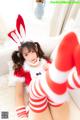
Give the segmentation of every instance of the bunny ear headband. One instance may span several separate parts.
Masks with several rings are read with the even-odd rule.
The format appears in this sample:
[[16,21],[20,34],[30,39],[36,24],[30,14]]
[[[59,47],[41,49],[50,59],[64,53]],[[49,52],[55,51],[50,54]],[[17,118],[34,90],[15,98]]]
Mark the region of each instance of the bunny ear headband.
[[8,33],[8,37],[10,37],[17,45],[19,48],[21,46],[21,42],[22,43],[25,41],[26,37],[26,30],[24,21],[21,15],[18,15],[18,17],[16,21],[16,29],[15,29]]

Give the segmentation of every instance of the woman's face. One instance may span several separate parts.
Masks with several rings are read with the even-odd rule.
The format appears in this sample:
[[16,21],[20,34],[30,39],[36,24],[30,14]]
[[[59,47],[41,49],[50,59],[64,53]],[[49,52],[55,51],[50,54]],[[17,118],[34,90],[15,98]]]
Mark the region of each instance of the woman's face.
[[24,47],[22,51],[22,54],[24,58],[26,61],[31,63],[34,64],[37,62],[37,57],[38,59],[36,52],[33,50],[30,51],[26,48],[28,47]]

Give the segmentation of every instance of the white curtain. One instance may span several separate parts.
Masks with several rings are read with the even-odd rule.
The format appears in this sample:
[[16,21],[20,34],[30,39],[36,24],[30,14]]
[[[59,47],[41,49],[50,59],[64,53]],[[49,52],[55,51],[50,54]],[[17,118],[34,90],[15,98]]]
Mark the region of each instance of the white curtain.
[[[65,31],[69,32],[70,26],[71,28],[71,29],[76,31],[78,39],[80,40],[80,4],[67,4],[62,5],[56,5],[55,13],[52,18],[51,23],[50,35],[53,36],[58,36],[59,39],[55,39],[57,40],[56,42],[54,38],[53,44],[54,43],[56,47],[58,42],[59,43],[62,39],[61,36],[64,35],[65,32],[63,31]],[[78,108],[80,109],[80,88],[78,89],[76,89],[70,92],[70,94],[72,98],[72,99]],[[55,60],[55,58],[57,48],[53,51],[52,56]],[[68,23],[71,22],[73,23]],[[71,21],[72,20],[74,21]]]
[[[60,34],[64,29],[64,27],[67,21],[71,18],[75,19],[76,16],[79,10],[80,6],[80,4],[56,4],[55,7],[55,12],[53,13],[56,13],[52,16],[50,28],[50,36],[55,36]],[[72,0],[68,0],[70,1]],[[73,0],[75,1],[77,1],[75,0]],[[78,1],[80,0],[77,0]]]

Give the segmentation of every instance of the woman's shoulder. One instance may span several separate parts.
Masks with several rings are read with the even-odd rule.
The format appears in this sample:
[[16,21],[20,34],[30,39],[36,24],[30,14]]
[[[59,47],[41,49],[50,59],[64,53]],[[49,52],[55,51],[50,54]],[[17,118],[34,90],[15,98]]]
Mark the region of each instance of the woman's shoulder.
[[21,68],[15,70],[14,73],[14,74],[16,77],[17,78],[16,81],[23,82],[24,82],[28,85],[29,85],[31,80],[31,76],[29,71],[25,71],[23,67],[19,67]]
[[24,69],[22,68],[24,67],[21,67],[15,70],[14,71],[14,75],[18,76],[19,77],[23,77],[25,73]]

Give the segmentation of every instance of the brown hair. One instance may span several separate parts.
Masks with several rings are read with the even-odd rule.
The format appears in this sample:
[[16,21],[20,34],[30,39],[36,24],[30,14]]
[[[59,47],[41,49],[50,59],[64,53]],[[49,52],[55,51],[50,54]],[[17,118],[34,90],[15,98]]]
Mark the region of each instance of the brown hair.
[[13,70],[14,68],[15,70],[21,67],[22,67],[23,64],[25,59],[24,58],[22,54],[22,51],[25,46],[29,51],[34,50],[39,58],[48,59],[47,55],[46,57],[40,46],[38,42],[26,41],[28,42],[22,43],[22,44],[19,49],[19,51],[14,51],[12,54],[12,60],[14,64],[13,66]]

